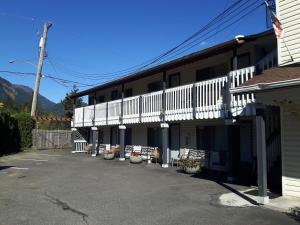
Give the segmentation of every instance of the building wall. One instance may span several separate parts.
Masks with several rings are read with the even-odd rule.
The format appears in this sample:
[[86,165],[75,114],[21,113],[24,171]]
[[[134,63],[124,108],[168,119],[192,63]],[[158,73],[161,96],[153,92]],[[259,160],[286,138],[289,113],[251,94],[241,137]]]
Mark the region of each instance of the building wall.
[[[225,76],[227,72],[231,71],[231,62],[233,55],[233,51],[229,51],[224,53],[215,55],[208,58],[202,59],[196,62],[190,63],[176,68],[171,70],[166,71],[167,77],[167,83],[169,79],[169,75],[180,72],[180,79],[181,85],[188,84],[196,82],[196,76],[197,70],[204,69],[204,68],[217,66],[221,64],[227,64],[227,70],[219,74],[215,74],[215,77]],[[237,55],[241,55],[246,53],[250,53],[250,65],[254,65],[265,55],[273,50],[276,46],[276,42],[273,36],[270,35],[253,42],[246,43],[237,48]],[[163,73],[161,72],[141,79],[130,82],[124,84],[124,88],[127,89],[132,88],[132,92],[133,96],[142,94],[147,93],[148,89],[148,84],[152,82],[158,81],[162,82],[163,78]],[[98,96],[105,95],[105,101],[111,101],[111,93],[113,90],[117,90],[121,93],[121,84],[115,87],[97,91],[96,95]]]
[[[290,64],[300,62],[300,6],[299,1],[291,0],[276,0],[277,9],[277,15],[284,28],[285,35],[284,39],[278,39],[278,48],[279,64]],[[295,60],[291,61],[290,53]]]
[[300,197],[300,136],[300,101],[297,105],[283,106],[281,111],[282,117],[282,128],[283,134],[282,139],[283,153],[282,157],[283,161],[282,178],[282,185],[283,195],[288,196]]
[[300,197],[300,94],[300,87],[292,88],[279,89],[262,93],[257,93],[257,101],[272,105],[280,105],[281,109],[281,138],[282,160],[282,195],[287,196]]

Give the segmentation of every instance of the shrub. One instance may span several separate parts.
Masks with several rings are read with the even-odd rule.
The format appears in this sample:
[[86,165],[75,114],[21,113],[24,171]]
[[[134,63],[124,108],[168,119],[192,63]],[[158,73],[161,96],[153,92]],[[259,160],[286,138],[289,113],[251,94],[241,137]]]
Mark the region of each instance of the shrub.
[[7,111],[1,110],[0,113],[0,137],[1,135],[0,144],[0,156],[6,154],[17,152],[19,151],[20,147],[20,137],[19,133],[17,120],[10,115]]
[[23,148],[30,148],[32,145],[32,130],[34,127],[34,122],[31,117],[29,113],[19,113],[13,116],[16,119],[17,123],[18,131],[20,138],[20,147]]

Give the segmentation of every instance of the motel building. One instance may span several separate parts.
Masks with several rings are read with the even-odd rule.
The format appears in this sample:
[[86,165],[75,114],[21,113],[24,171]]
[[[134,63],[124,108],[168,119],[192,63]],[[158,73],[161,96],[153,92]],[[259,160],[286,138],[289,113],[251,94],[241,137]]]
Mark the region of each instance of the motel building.
[[169,166],[174,152],[178,152],[182,148],[189,149],[204,150],[208,158],[206,169],[226,174],[227,177],[243,184],[258,186],[258,203],[268,203],[267,189],[284,196],[300,198],[300,54],[300,6],[293,0],[277,0],[277,16],[283,25],[285,33],[284,39],[277,39],[273,30],[247,36],[238,35],[231,40],[185,56],[149,69],[144,70],[80,92],[72,96],[74,100],[79,97],[88,96],[88,106],[74,109],[72,126],[75,152],[83,151],[82,144],[93,143],[93,156],[97,155],[99,144],[121,145],[120,160],[124,160],[125,146],[146,146],[157,147],[160,151],[160,162],[163,169]]

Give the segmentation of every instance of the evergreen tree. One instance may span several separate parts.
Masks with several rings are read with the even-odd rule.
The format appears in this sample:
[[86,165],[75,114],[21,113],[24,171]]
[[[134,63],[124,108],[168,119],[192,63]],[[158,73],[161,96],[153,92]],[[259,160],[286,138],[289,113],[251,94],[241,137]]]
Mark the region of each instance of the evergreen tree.
[[[75,84],[72,89],[69,93],[66,93],[65,99],[61,101],[62,104],[64,109],[64,113],[66,117],[72,118],[73,114],[73,109],[74,99],[71,99],[71,96],[77,93],[78,93],[79,89],[78,89]],[[75,103],[75,107],[81,107],[83,106],[83,102],[82,98],[76,98]]]

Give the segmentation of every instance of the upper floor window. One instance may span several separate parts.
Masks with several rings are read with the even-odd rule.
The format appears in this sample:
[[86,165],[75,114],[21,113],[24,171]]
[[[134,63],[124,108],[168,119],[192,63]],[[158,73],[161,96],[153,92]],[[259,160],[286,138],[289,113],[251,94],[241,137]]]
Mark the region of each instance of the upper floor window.
[[162,81],[154,81],[156,82],[149,83],[148,86],[148,94],[149,92],[153,92],[157,91],[162,90]]
[[[237,69],[239,69],[251,66],[250,57],[250,53],[244,53],[246,54],[237,55]],[[234,70],[234,66],[233,62],[234,58],[232,56],[231,61],[231,70]]]
[[111,100],[116,100],[120,98],[120,94],[118,90],[113,90],[111,93]]
[[94,96],[93,95],[89,95],[88,100],[88,105],[93,105],[94,103]]
[[133,95],[132,91],[133,93],[132,88],[128,88],[130,89],[126,89],[124,92],[124,97],[126,98],[127,97],[131,97]]
[[227,72],[228,74],[228,65],[227,63],[223,63],[218,65],[204,68],[196,71],[196,81],[202,81],[215,78],[218,77],[226,75]]
[[105,102],[105,96],[103,95],[99,96],[96,96],[96,104]]
[[169,80],[168,84],[169,88],[179,86],[180,84],[180,73],[177,73],[169,75]]

